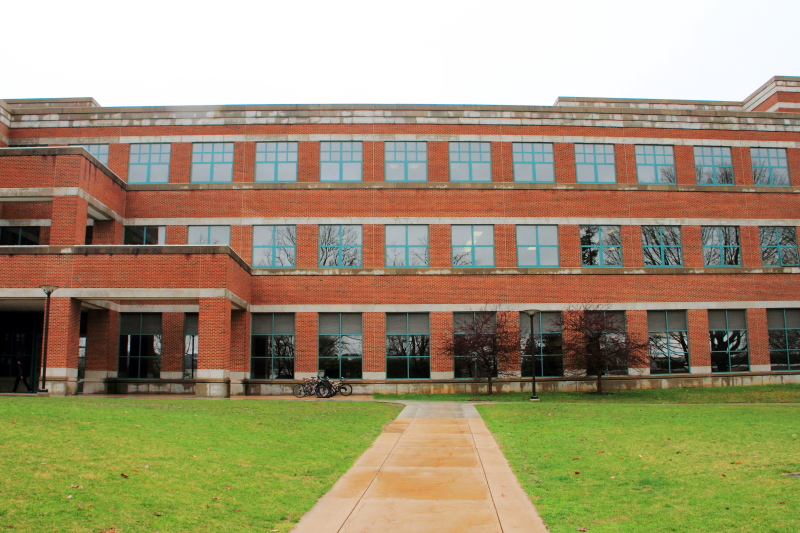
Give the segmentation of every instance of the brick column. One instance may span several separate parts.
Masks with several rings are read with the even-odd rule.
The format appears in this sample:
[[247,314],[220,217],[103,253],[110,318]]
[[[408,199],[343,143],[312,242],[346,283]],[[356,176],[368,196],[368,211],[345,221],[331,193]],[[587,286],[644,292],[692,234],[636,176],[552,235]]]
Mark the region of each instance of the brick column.
[[170,225],[166,227],[166,245],[186,245],[188,241],[188,226],[180,225]]
[[758,267],[762,266],[760,247],[759,231],[757,226],[740,226],[740,239],[742,266],[747,267]]
[[161,366],[160,379],[183,379],[183,360],[185,349],[184,326],[184,313],[180,312],[164,312],[162,315],[162,340]]
[[638,183],[638,179],[636,170],[635,151],[634,145],[626,144],[615,144],[615,155],[616,177],[617,183],[624,184],[634,184]]
[[383,225],[362,225],[362,232],[363,243],[362,254],[362,264],[363,268],[381,268],[385,266],[384,244],[385,242],[385,230]]
[[626,267],[640,267],[644,266],[643,260],[642,237],[642,230],[640,225],[624,225],[620,227],[622,243],[622,265]]
[[103,221],[99,220],[94,221],[93,237],[92,244],[97,245],[121,245],[124,241],[124,228],[123,224],[115,220]]
[[201,298],[198,325],[198,342],[199,348],[196,387],[196,395],[206,397],[229,397],[231,320],[231,302],[226,298]]
[[790,185],[795,186],[800,185],[800,148],[786,148]]
[[314,225],[296,225],[297,236],[296,264],[297,268],[317,268],[319,260],[318,257],[318,226]]
[[704,309],[688,309],[687,313],[690,361],[690,373],[695,374],[703,374],[711,372],[711,366],[709,334],[708,311]]
[[449,143],[445,141],[428,141],[428,181],[438,183],[449,182]]
[[255,142],[234,142],[234,162],[232,182],[255,182]]
[[571,143],[554,143],[555,183],[571,183],[573,184],[577,182],[574,151],[574,145]]
[[382,380],[386,379],[386,346],[385,323],[385,313],[372,312],[363,314],[363,379],[369,379]]
[[[564,376],[568,377],[584,375],[586,371],[585,367],[573,358],[568,355],[572,350],[568,350],[568,347],[573,346],[580,343],[580,337],[573,331],[563,331],[563,347],[564,358],[563,362],[564,366]],[[568,323],[571,315],[579,314],[582,311],[570,311],[566,310],[562,311],[563,323]]]
[[191,178],[192,143],[171,143],[170,166],[170,170],[169,183],[189,183]]
[[754,182],[751,157],[749,147],[731,147],[731,151],[734,177],[734,184],[738,186],[753,186]]
[[512,143],[508,142],[491,142],[492,173],[492,182],[499,182],[510,183],[514,181],[513,168],[513,160]]
[[316,141],[304,141],[298,143],[298,182],[319,182],[320,166],[320,142]]
[[103,394],[109,392],[105,379],[117,377],[117,370],[119,343],[119,313],[111,310],[89,310],[87,320],[86,357],[86,369],[84,378],[83,393],[88,394],[98,393]]
[[316,377],[318,369],[317,345],[318,341],[317,337],[318,333],[318,313],[304,312],[295,314],[295,379],[299,380],[305,377]]
[[[626,333],[629,337],[637,342],[647,342],[648,336],[647,311],[643,310],[630,310],[626,312]],[[629,375],[650,375],[650,369],[649,358],[638,362],[632,362],[629,366],[628,371]]]
[[430,312],[431,341],[431,379],[454,379],[454,363],[453,354],[447,350],[447,346],[453,335],[453,314],[450,312]]
[[[505,322],[507,334],[517,340],[516,345],[518,348],[513,355],[504,361],[499,361],[499,377],[521,377],[521,348],[519,339],[521,339],[520,320],[520,313],[517,311],[499,311],[497,319],[499,324]],[[524,316],[527,320],[527,315]]]
[[113,143],[109,145],[108,163],[107,167],[124,181],[127,182],[128,178],[130,144]]
[[51,301],[47,354],[46,387],[53,396],[73,395],[77,393],[77,384],[80,326],[80,301],[75,299],[52,296]]
[[452,266],[451,253],[451,229],[449,225],[429,225],[429,255],[431,268],[448,268]]
[[252,226],[243,226],[237,225],[235,226],[231,226],[231,240],[230,244],[232,249],[246,262],[250,265],[252,258],[252,249],[253,231]]
[[81,245],[85,244],[86,230],[86,223],[88,215],[88,202],[76,196],[54,196],[52,203],[52,208],[50,236],[50,245],[58,246]]
[[559,235],[559,243],[560,267],[568,267],[575,268],[581,266],[580,247],[580,229],[579,225],[560,225],[558,229]]
[[230,362],[231,396],[245,395],[246,391],[242,380],[249,379],[250,365],[251,317],[251,312],[244,310],[233,310],[231,313],[231,331]]
[[771,367],[769,347],[767,317],[767,310],[762,308],[754,308],[746,310],[750,366],[751,372],[767,372],[771,371]]
[[696,184],[696,180],[694,158],[693,146],[677,145],[674,148],[674,154],[677,179],[677,184],[684,185],[692,185]]
[[702,234],[700,226],[681,226],[681,232],[683,263],[685,267],[693,267],[695,268],[704,266],[702,251]]
[[517,267],[516,248],[515,244],[516,238],[515,231],[516,225],[498,225],[494,225],[495,255],[495,266],[500,267]]
[[362,182],[381,182],[385,181],[384,174],[384,143],[381,141],[362,141],[363,151],[362,174]]

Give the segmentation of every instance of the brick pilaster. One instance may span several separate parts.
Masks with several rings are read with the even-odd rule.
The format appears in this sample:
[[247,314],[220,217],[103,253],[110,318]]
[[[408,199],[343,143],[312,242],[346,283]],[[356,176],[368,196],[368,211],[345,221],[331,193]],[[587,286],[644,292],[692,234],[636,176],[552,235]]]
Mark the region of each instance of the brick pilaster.
[[88,203],[85,199],[74,196],[55,196],[52,202],[52,219],[50,233],[50,244],[55,246],[84,245],[86,236],[86,224],[88,213]]
[[428,181],[433,182],[440,183],[449,181],[449,143],[445,141],[428,141]]
[[694,373],[698,370],[705,372],[710,372],[711,365],[710,352],[708,311],[704,309],[688,309],[687,313],[690,362],[690,372]]
[[[386,344],[385,323],[386,321],[384,313],[369,312],[362,315],[363,325],[363,368],[364,378],[385,379],[386,367]],[[382,373],[382,376],[369,376],[375,373]]]
[[696,184],[696,180],[694,158],[693,146],[681,145],[676,145],[674,148],[674,154],[677,179],[677,184],[682,185],[692,185]]
[[180,312],[164,312],[162,315],[162,331],[161,378],[178,379],[182,378],[183,366],[183,360],[185,349],[184,322],[184,313]]
[[746,310],[747,328],[751,370],[756,371],[766,371],[770,370],[770,360],[767,317],[767,310],[762,308],[752,308]]

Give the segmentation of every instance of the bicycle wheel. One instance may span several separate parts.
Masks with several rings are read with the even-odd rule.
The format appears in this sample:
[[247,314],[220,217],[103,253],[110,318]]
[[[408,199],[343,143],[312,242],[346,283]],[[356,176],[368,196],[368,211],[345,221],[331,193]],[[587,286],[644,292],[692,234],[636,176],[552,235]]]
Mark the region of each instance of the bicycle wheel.
[[331,388],[325,385],[321,384],[317,387],[316,392],[316,396],[319,398],[327,398],[331,397],[332,393],[332,392]]
[[302,384],[296,384],[293,388],[293,393],[297,398],[301,398],[305,396],[305,394],[304,389]]
[[352,392],[352,386],[348,384],[343,384],[340,386],[340,390],[339,392],[344,396],[349,396]]

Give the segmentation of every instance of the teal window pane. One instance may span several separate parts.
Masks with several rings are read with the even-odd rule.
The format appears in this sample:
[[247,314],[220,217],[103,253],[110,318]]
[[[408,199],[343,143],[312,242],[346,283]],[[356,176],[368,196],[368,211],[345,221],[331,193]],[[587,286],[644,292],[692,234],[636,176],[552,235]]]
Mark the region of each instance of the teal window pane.
[[207,183],[232,182],[234,143],[193,143],[191,182],[196,183]]
[[760,247],[761,252],[762,264],[766,266],[796,266],[799,264],[796,231],[794,227],[759,227]]
[[319,230],[319,258],[318,263],[319,267],[362,267],[362,227],[355,225],[320,225]]
[[450,182],[492,182],[491,169],[491,143],[487,142],[449,142]]
[[363,341],[362,315],[358,313],[319,313],[318,340],[318,372],[332,379],[337,379],[341,377],[348,379],[362,379]]
[[517,265],[521,267],[532,267],[559,266],[558,227],[553,225],[520,225],[516,227],[517,245]]
[[394,182],[398,181],[417,182],[427,182],[427,142],[419,142],[391,141],[384,144],[385,170],[385,181]]
[[554,168],[553,147],[553,143],[512,143],[512,150],[514,178],[515,182],[544,183],[551,183],[555,182]]
[[647,318],[648,324],[650,366],[651,374],[689,373],[689,353],[688,330],[686,312],[681,310],[672,311],[648,311]]
[[320,142],[320,181],[357,182],[362,181],[362,167],[363,153],[362,142],[355,141],[340,142]]
[[257,142],[256,147],[256,155],[255,182],[296,182],[298,173],[298,142]]
[[257,268],[294,268],[296,264],[296,226],[289,226],[278,225],[274,226],[253,226],[253,252],[252,267]]
[[[550,377],[563,376],[564,372],[563,355],[563,339],[559,312],[539,312],[532,318],[522,311],[519,315],[521,338],[521,377],[531,377],[534,370],[537,377]],[[531,321],[533,325],[533,334],[531,334]]]
[[192,245],[215,245],[219,246],[226,245],[230,245],[230,226],[189,226],[187,244]]
[[422,225],[386,225],[385,229],[386,239],[386,266],[395,268],[402,267],[429,267],[428,238],[428,226]]
[[253,313],[251,320],[251,350],[250,379],[294,379],[295,339],[295,326],[294,315],[290,313]]
[[602,144],[574,144],[575,154],[577,183],[616,183],[616,178],[614,150],[614,145]]
[[645,266],[682,266],[682,255],[681,234],[680,227],[676,226],[642,226],[642,234],[643,256]]
[[487,343],[494,342],[490,339],[496,334],[496,315],[492,312],[455,312],[453,316],[454,364],[454,378],[468,378],[473,379],[477,377],[498,376],[498,364],[497,359],[483,358],[471,351],[475,344],[469,339],[477,334],[488,339]]
[[696,174],[696,180],[698,185],[734,185],[734,179],[731,152],[730,148],[726,147],[694,147],[694,155]]
[[739,235],[739,228],[730,226],[704,226],[700,228],[703,247],[704,266],[737,266],[741,265],[741,255]]
[[790,184],[786,150],[781,148],[751,148],[751,158],[754,177],[754,184],[762,186],[789,186]]
[[746,314],[744,310],[709,310],[708,314],[712,372],[744,372],[749,371],[749,356],[748,335],[746,319]]
[[493,225],[453,225],[451,231],[452,267],[494,267],[494,250]]
[[669,146],[635,145],[635,156],[637,168],[637,175],[639,183],[648,184],[673,184],[677,183],[673,147]]
[[618,266],[622,266],[622,248],[620,232],[620,226],[580,226],[581,259],[582,266],[591,267]]
[[128,183],[168,183],[169,179],[171,148],[171,144],[131,144],[129,151]]
[[386,313],[386,345],[387,379],[430,379],[430,329],[428,313]]
[[771,370],[776,371],[795,371],[800,370],[800,309],[767,309],[768,338],[770,354]]
[[85,149],[93,156],[105,165],[108,165],[109,144],[79,144],[73,146],[81,147]]

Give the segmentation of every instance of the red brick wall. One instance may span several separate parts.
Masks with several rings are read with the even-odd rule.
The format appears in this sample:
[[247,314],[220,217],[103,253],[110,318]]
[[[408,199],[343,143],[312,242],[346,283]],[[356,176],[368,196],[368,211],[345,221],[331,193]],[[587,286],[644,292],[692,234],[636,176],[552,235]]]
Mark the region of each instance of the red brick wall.
[[47,354],[47,368],[68,368],[77,369],[78,365],[80,327],[80,313],[81,305],[80,301],[73,298],[51,297],[51,302]]
[[183,357],[185,349],[184,328],[184,312],[164,312],[162,315],[162,339],[161,372],[182,372],[183,368]]
[[118,312],[109,310],[89,310],[87,320],[86,363],[86,371],[117,371],[119,343],[119,324],[120,318]]
[[224,298],[201,298],[198,325],[199,345],[198,362],[197,366],[198,370],[205,369],[229,369],[231,361],[231,302]]
[[317,313],[300,312],[295,314],[295,372],[317,372],[318,318]]
[[363,372],[386,372],[386,342],[385,313],[362,313],[363,327]]
[[249,372],[250,368],[250,350],[251,312],[244,310],[235,310],[231,311],[231,323],[230,370],[233,372]]

